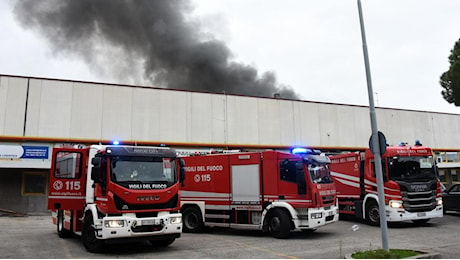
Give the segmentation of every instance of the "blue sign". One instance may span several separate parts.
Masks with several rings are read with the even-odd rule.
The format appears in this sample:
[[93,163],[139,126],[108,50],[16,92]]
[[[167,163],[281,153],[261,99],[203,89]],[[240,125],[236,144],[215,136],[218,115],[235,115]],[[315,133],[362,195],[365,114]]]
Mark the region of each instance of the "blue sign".
[[26,159],[48,159],[49,149],[49,147],[47,146],[23,146],[23,150],[24,150],[23,154],[21,157],[21,158]]

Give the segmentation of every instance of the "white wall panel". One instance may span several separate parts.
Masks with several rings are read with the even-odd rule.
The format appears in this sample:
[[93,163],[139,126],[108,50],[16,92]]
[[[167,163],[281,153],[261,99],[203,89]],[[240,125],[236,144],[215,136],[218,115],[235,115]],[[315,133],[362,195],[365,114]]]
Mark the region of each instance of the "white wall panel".
[[337,124],[338,119],[337,116],[337,106],[332,106],[328,104],[318,104],[318,112],[320,131],[320,143],[324,146],[340,146],[339,137],[339,128]]
[[[213,113],[212,100],[210,94],[197,93],[187,93],[187,110],[186,108],[187,116],[187,123],[182,127],[185,127],[187,131],[187,141],[192,142],[213,143],[212,132],[213,119],[212,117]],[[223,107],[215,109],[222,110]]]
[[[371,125],[369,108],[365,107],[354,107],[354,125],[352,126],[354,129],[355,133],[356,143],[351,147],[365,147],[369,146],[369,139],[372,133]],[[348,125],[351,123],[343,122]],[[340,109],[342,108],[337,108]]]
[[335,121],[337,125],[338,133],[337,131],[338,138],[338,142],[343,146],[347,146],[349,147],[356,146],[356,133],[355,112],[354,114],[355,107],[351,106],[347,106],[349,107],[344,107],[340,109],[337,109],[337,121]]
[[211,110],[210,112],[212,116],[212,127],[210,135],[212,136],[212,143],[222,144],[227,143],[227,122],[226,99],[226,95],[211,95]]
[[455,119],[450,116],[446,114],[437,114],[433,123],[435,130],[434,139],[435,137],[435,147],[444,148],[460,147],[459,145],[460,143],[459,137],[458,137],[460,129],[459,126],[459,119],[458,117]]
[[133,88],[127,87],[110,86],[108,85],[103,87],[102,122],[102,139],[113,140],[131,140],[132,120],[132,109],[133,105],[132,100],[132,96]]
[[[27,106],[27,116],[25,136],[32,137],[38,137],[39,135],[40,114],[41,102],[41,98],[42,86],[43,80],[30,79],[29,86],[29,92],[28,97],[29,95]],[[58,138],[63,136],[60,134],[55,137]]]
[[296,128],[296,115],[298,112],[294,110],[293,101],[273,100],[279,102],[279,115],[278,119],[280,126],[280,144],[287,144],[291,146],[301,143],[300,136],[296,132],[296,130],[300,132],[298,125]]
[[401,115],[400,111],[384,109],[377,109],[376,114],[378,121],[378,126],[379,130],[385,135],[388,144],[393,145],[398,145],[399,142],[402,141],[401,136],[401,131],[402,127],[404,127],[401,123]]
[[19,136],[23,135],[24,127],[26,97],[27,95],[27,79],[23,78],[18,78],[0,77],[0,135],[15,136]]
[[160,98],[162,90],[152,89],[145,89],[137,88],[133,90],[133,97],[132,122],[132,140],[143,141],[160,141],[160,124],[162,109],[162,103],[160,102]]
[[187,121],[186,119],[187,99],[187,92],[183,91],[176,91],[164,90],[159,92],[161,107],[159,125],[160,123],[160,134],[159,138],[165,142],[187,142],[187,126],[185,125]]
[[299,125],[299,129],[300,143],[296,143],[292,145],[315,146],[321,146],[320,139],[320,124],[319,124],[321,116],[318,113],[318,103],[300,102],[294,102],[294,106],[298,112],[296,119]]
[[238,144],[254,144],[254,142],[257,142],[259,134],[258,124],[258,115],[257,100],[256,98],[236,96],[227,96],[228,130],[228,142]]
[[73,83],[72,102],[71,121],[70,138],[87,139],[95,139],[99,140],[102,139],[101,133],[102,135],[103,108],[103,96],[104,86],[97,84]]
[[256,143],[263,143],[275,145],[279,145],[281,142],[281,136],[285,133],[280,129],[282,129],[281,124],[282,124],[280,118],[286,117],[280,113],[279,103],[274,100],[266,99],[257,99],[258,109],[258,119],[259,137]]
[[[29,96],[27,125],[29,125],[29,117],[31,119],[30,124],[36,124],[32,126],[32,135],[39,137],[63,137],[67,138],[70,137],[72,98],[73,85],[72,82],[48,80],[31,80],[29,91]],[[26,129],[26,135],[28,132]]]

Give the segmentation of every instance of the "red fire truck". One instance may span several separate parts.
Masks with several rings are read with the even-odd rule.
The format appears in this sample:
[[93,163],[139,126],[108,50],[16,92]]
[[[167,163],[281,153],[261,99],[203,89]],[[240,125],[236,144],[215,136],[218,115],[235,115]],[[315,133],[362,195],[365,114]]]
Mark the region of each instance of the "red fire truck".
[[[443,217],[441,187],[437,175],[436,166],[431,149],[420,145],[412,146],[388,146],[382,157],[382,168],[384,184],[384,193],[387,222],[400,222],[409,220],[419,224],[424,224],[432,218]],[[365,220],[372,225],[379,225],[380,219],[379,213],[377,185],[375,171],[374,156],[368,148],[365,152],[356,152],[331,156],[331,173],[337,188],[337,193],[340,214],[350,214]]]
[[72,234],[81,235],[82,241],[86,249],[91,252],[102,252],[106,244],[120,242],[127,240],[149,240],[153,246],[167,246],[180,236],[182,231],[182,217],[179,211],[180,202],[179,193],[180,181],[184,180],[185,175],[182,159],[176,157],[175,150],[159,147],[121,146],[111,146],[93,145],[89,147],[77,148],[54,148],[53,152],[48,199],[48,207],[52,212],[53,223],[56,224],[59,237],[66,237]]
[[184,157],[185,167],[188,177],[181,189],[181,211],[183,215],[183,226],[184,232],[200,232],[204,226],[212,226],[259,230],[270,233],[277,238],[287,238],[292,230],[302,230],[306,232],[311,232],[324,225],[338,221],[338,212],[335,187],[329,172],[329,157],[320,154],[319,150],[304,149],[302,154],[295,154],[276,151],[252,152],[245,152],[226,154],[216,154]]

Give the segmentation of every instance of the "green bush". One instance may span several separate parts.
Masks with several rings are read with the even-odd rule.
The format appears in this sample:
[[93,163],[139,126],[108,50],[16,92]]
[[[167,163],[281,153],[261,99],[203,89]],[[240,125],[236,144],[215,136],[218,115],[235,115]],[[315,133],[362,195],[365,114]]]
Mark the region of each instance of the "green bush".
[[389,251],[386,251],[382,249],[378,249],[376,250],[362,251],[353,253],[351,256],[354,259],[398,259],[405,258],[413,256],[420,254],[419,252],[413,250],[395,249],[389,249]]

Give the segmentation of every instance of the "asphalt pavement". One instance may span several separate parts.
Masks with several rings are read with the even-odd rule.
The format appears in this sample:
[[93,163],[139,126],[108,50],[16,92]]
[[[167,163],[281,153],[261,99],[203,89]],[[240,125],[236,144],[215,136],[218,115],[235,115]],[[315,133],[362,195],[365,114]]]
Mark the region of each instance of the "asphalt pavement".
[[[209,229],[207,233],[193,234],[185,233],[167,248],[155,248],[146,243],[133,243],[111,246],[104,254],[95,254],[87,252],[78,237],[62,239],[57,236],[56,227],[52,224],[50,215],[40,216],[14,217],[4,216],[0,217],[0,246],[1,258],[53,259],[86,258],[150,258],[173,259],[282,259],[286,258],[297,259],[336,259],[343,258],[348,254],[358,251],[381,248],[381,231],[379,227],[370,226],[355,220],[342,220],[338,222],[321,228],[311,234],[307,234],[300,232],[293,233],[289,239],[276,239],[257,231],[232,230],[228,229]],[[460,257],[460,214],[451,213],[440,219],[434,219],[424,226],[417,226],[410,222],[389,226],[388,232],[390,248],[413,249],[433,253],[439,258],[448,259],[456,259]]]

